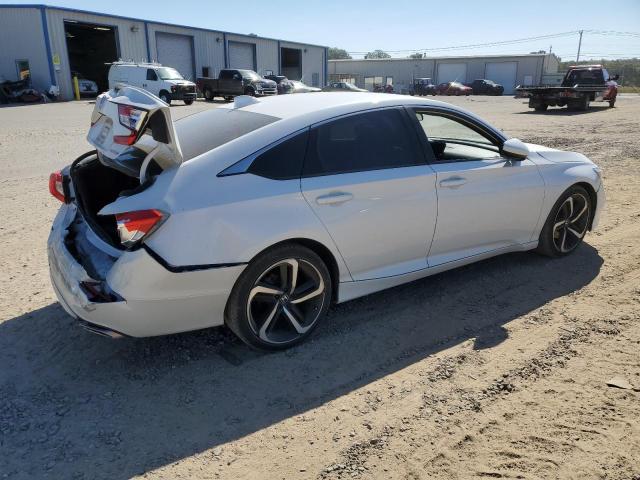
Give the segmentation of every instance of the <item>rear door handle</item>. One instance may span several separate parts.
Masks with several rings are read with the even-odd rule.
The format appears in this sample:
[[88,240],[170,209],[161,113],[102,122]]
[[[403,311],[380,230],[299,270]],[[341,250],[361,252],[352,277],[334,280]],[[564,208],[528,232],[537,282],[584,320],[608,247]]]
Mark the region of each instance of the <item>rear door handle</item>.
[[319,205],[340,204],[348,201],[353,199],[353,194],[346,192],[335,191],[327,194],[316,197],[316,203]]
[[439,182],[440,187],[445,188],[451,188],[453,189],[458,188],[462,186],[468,182],[465,178],[457,176],[453,176],[443,180]]

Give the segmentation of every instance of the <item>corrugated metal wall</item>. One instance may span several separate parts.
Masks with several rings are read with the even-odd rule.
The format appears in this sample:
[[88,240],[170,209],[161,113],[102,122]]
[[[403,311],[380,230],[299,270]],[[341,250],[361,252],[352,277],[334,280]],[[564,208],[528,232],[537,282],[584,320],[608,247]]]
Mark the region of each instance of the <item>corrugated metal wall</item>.
[[298,43],[281,41],[279,46],[282,48],[293,48],[302,50],[302,81],[308,85],[312,85],[313,73],[318,74],[320,81],[320,85],[323,85],[324,71],[324,48],[320,47],[306,45]]
[[[303,80],[311,85],[314,74],[318,74],[321,85],[324,81],[325,73],[324,47],[275,40],[247,35],[233,34],[124,18],[86,12],[54,8],[44,8],[51,48],[51,56],[59,57],[61,63],[54,68],[55,81],[60,88],[62,99],[69,100],[73,98],[72,82],[63,21],[68,20],[115,27],[119,58],[126,60],[142,61],[157,59],[156,31],[192,36],[196,76],[202,76],[202,67],[209,67],[210,76],[217,76],[220,69],[225,68],[225,40],[252,43],[256,46],[257,72],[263,74],[269,70],[278,73],[280,69],[278,44],[285,47],[307,49],[302,55]],[[17,77],[15,59],[29,59],[34,85],[40,89],[47,89],[51,83],[40,8],[1,8],[0,14],[0,74],[13,81]]]
[[46,90],[51,84],[48,62],[45,45],[45,41],[40,10],[36,8],[1,8],[0,13],[0,76],[6,80],[13,81],[18,80],[16,60],[29,60],[32,82],[35,89]]
[[222,32],[208,31],[160,24],[149,22],[148,24],[149,46],[152,60],[157,60],[158,56],[157,51],[156,36],[156,32],[163,32],[191,36],[193,37],[194,53],[196,77],[202,76],[202,67],[209,67],[209,72],[210,76],[217,76],[220,69],[224,68],[224,36]]
[[55,74],[63,99],[68,100],[73,98],[72,82],[64,28],[64,20],[72,20],[100,25],[117,27],[117,34],[118,50],[120,58],[125,59],[141,60],[146,59],[146,45],[144,35],[145,30],[143,22],[70,11],[53,9],[47,9],[46,14],[48,22],[49,33],[51,41],[52,55],[59,55],[62,64],[56,68]]
[[277,46],[278,42],[274,40],[266,39],[257,37],[233,34],[226,34],[227,41],[251,43],[255,44],[256,48],[256,72],[262,75],[268,70],[278,73],[278,50]]

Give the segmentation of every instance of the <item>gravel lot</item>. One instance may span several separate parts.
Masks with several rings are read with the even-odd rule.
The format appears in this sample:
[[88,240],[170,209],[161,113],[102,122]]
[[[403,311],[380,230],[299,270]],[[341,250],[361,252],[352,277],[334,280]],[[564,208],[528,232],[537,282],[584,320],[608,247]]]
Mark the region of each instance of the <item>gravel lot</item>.
[[[0,332],[0,478],[109,479],[372,478],[396,479],[543,478],[640,479],[640,96],[621,96],[614,110],[598,106],[583,114],[554,109],[544,114],[531,113],[521,99],[476,97],[452,99],[520,139],[585,153],[603,167],[609,203],[600,227],[573,256],[554,261],[531,254],[509,254],[335,307],[310,342],[284,353],[264,354],[250,351],[222,329],[148,339],[111,341],[80,330],[57,303],[49,283],[45,247],[49,227],[59,203],[47,191],[47,175],[90,148],[84,139],[93,106],[86,102],[0,108],[1,211]],[[193,106],[171,108],[176,117],[212,107],[199,101]],[[638,390],[607,387],[607,381],[619,374]]]

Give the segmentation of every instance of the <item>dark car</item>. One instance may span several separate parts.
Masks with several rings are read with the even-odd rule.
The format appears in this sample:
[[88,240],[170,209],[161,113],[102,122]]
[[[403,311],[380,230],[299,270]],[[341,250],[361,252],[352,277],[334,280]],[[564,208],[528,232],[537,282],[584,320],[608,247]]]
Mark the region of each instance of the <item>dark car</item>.
[[277,90],[278,94],[282,94],[293,93],[294,86],[292,81],[287,78],[286,76],[282,75],[265,75],[264,78],[270,80],[274,81],[277,85]]
[[432,82],[431,78],[414,78],[413,84],[412,95],[424,96],[429,95],[436,95],[436,86]]
[[469,96],[472,92],[471,87],[466,86],[461,83],[457,82],[447,82],[438,84],[435,90],[437,95],[453,95],[458,96],[462,95]]
[[485,79],[476,79],[469,85],[472,89],[473,95],[503,95],[504,91],[504,87],[501,85],[491,80]]
[[327,86],[323,87],[322,91],[352,92],[367,92],[367,90],[357,87],[351,83],[339,81],[330,82]]

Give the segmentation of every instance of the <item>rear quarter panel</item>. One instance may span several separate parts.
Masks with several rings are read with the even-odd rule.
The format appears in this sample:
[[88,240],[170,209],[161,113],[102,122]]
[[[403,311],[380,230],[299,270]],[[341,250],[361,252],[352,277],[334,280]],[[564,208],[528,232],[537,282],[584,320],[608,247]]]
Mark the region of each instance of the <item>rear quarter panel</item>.
[[217,172],[196,163],[187,162],[177,169],[170,182],[162,202],[171,214],[169,218],[147,241],[148,246],[174,266],[249,262],[259,253],[277,243],[298,238],[313,240],[320,243],[329,249],[338,263],[341,281],[350,281],[351,277],[335,244],[302,195],[299,180],[271,180],[250,174],[216,177]]

